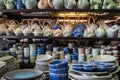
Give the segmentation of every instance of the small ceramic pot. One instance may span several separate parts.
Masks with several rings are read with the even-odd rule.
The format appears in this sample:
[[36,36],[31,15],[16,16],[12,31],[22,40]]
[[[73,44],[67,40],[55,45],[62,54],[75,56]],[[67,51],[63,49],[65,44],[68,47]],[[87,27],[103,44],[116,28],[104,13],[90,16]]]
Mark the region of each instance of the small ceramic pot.
[[28,47],[24,48],[24,57],[30,57],[30,49],[31,48]]
[[59,47],[53,47],[53,52],[58,52],[59,51]]
[[85,54],[90,54],[91,52],[91,48],[85,48]]
[[69,54],[70,52],[69,48],[68,47],[64,47],[66,48],[63,48],[63,50],[65,54]]
[[36,44],[29,44],[30,48],[30,50],[31,50],[35,51],[36,49]]
[[92,48],[92,53],[93,57],[99,55],[100,50],[97,48]]

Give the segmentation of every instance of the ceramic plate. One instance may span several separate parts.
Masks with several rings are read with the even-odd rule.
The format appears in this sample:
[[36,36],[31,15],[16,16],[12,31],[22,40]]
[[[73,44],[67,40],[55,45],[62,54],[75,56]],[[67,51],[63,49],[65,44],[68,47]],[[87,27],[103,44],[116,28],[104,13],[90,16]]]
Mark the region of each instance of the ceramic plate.
[[7,64],[5,62],[0,61],[0,68],[2,68]]
[[4,61],[9,60],[13,58],[12,56],[4,56],[6,57],[2,57],[1,56],[0,61]]
[[112,62],[116,61],[116,57],[109,55],[100,55],[93,57],[93,60],[99,62]]
[[3,76],[5,76],[5,79],[16,80],[33,80],[38,78],[41,77],[42,73],[43,74],[40,70],[30,69],[23,69],[19,70],[11,71],[7,73]]

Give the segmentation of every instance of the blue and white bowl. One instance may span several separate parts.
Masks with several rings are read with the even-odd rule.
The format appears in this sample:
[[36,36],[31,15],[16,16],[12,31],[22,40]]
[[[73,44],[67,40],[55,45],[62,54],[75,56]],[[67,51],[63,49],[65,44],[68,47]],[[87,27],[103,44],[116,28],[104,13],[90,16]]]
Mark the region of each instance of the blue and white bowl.
[[49,74],[50,80],[68,80],[68,74],[57,74],[51,73]]
[[50,73],[59,74],[67,74],[69,69],[69,67],[65,67],[67,68],[57,69],[50,69],[49,71]]
[[66,68],[68,65],[68,61],[66,59],[62,59],[60,60],[56,60],[50,63],[49,66],[50,69],[57,69]]

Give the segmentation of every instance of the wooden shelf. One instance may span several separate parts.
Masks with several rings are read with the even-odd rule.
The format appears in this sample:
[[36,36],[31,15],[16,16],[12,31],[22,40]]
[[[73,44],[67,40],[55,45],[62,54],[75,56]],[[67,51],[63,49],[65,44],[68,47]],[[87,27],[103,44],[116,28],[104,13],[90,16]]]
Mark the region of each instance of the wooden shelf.
[[61,39],[65,40],[63,39],[68,40],[68,39],[75,40],[96,40],[94,41],[99,40],[97,41],[101,40],[105,40],[106,42],[106,40],[111,41],[111,40],[116,41],[120,41],[120,38],[105,38],[107,37],[102,38],[98,38],[94,37],[92,38],[78,37],[53,37],[49,36],[51,37],[43,36],[0,36],[0,38],[14,39],[52,39],[53,40],[57,39]]
[[119,9],[114,10],[116,9],[110,10],[106,10],[100,9],[102,10],[97,10],[85,9],[87,10],[81,9],[7,9],[9,10],[6,9],[4,10],[0,10],[0,12],[4,12],[7,13],[5,12],[9,13],[13,13],[22,12],[26,13],[35,12],[107,12],[112,13],[110,12],[115,13],[119,13],[120,11]]

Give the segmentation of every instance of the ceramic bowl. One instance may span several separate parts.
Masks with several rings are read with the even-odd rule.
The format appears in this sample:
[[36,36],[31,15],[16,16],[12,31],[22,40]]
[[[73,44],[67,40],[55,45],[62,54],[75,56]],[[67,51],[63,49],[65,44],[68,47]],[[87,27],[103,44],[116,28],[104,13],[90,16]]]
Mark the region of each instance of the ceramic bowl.
[[91,64],[84,64],[83,66],[83,70],[87,72],[94,72],[96,68],[96,67]]
[[77,71],[83,71],[83,67],[72,67],[72,70]]
[[37,56],[37,61],[45,62],[49,62],[52,58],[52,56],[48,55],[41,55]]
[[78,54],[74,53],[71,55],[71,60],[78,60]]
[[60,69],[50,69],[49,71],[50,73],[59,74],[64,74],[68,73],[69,68],[67,66],[66,68]]
[[116,61],[116,57],[109,55],[100,55],[93,57],[93,60],[99,62],[115,62]]
[[66,59],[62,59],[60,60],[56,60],[52,62],[50,62],[49,67],[51,69],[57,69],[64,68],[68,66],[68,61]]
[[49,74],[50,80],[68,80],[68,74],[57,74],[51,73]]

